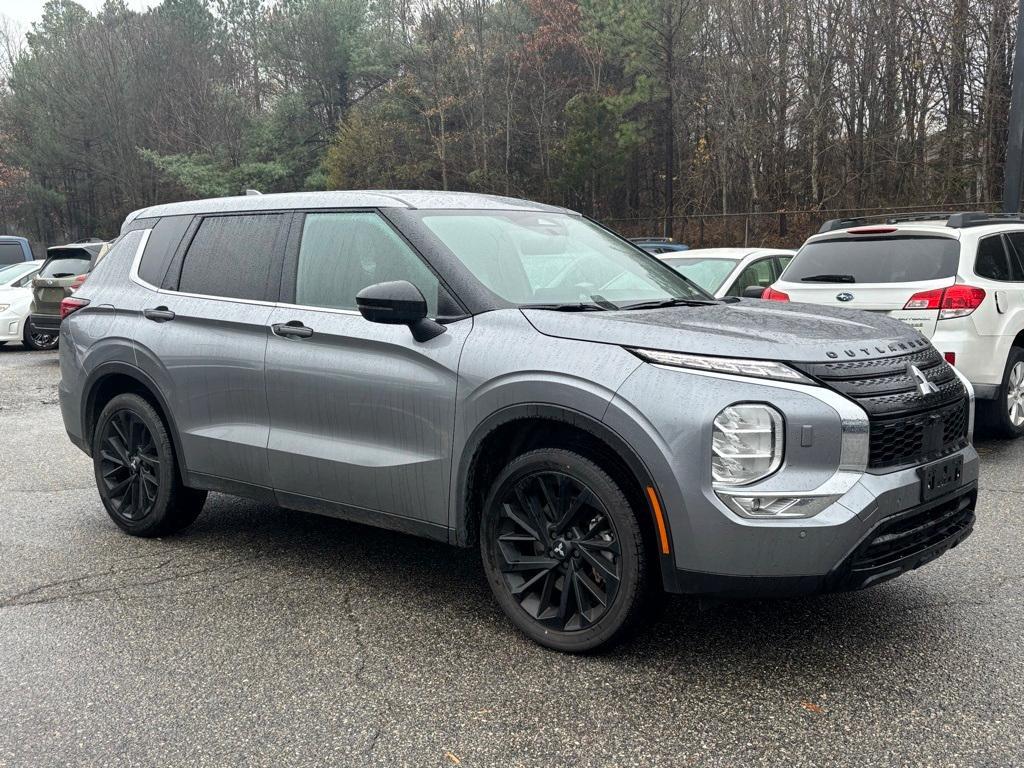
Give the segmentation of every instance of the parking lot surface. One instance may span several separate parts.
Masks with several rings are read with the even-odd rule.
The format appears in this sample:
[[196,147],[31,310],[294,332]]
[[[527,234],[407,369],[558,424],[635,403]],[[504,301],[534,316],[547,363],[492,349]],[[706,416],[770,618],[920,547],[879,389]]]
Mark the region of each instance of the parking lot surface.
[[57,404],[57,354],[28,352],[10,344],[0,354],[0,766],[298,765],[521,766],[689,765],[698,766],[1024,766],[1024,605],[1021,550],[1024,545],[1024,444],[981,440],[981,495],[976,532],[964,545],[922,569],[870,591],[789,601],[700,605],[694,599],[670,598],[659,622],[627,646],[600,657],[571,657],[544,650],[515,633],[491,598],[475,552],[215,494],[194,527],[180,537],[144,541],[121,534],[102,510],[94,485],[90,461],[66,440]]

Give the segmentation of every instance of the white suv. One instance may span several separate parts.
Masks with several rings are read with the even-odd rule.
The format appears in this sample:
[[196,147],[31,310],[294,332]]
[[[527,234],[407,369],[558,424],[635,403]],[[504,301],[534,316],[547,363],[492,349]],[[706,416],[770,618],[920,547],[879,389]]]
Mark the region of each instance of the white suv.
[[973,384],[979,403],[979,413],[997,431],[1012,438],[1024,434],[1024,217],[983,213],[927,214],[892,217],[876,224],[862,219],[831,220],[806,242],[777,281],[762,296],[766,300],[795,301],[886,313],[918,329]]

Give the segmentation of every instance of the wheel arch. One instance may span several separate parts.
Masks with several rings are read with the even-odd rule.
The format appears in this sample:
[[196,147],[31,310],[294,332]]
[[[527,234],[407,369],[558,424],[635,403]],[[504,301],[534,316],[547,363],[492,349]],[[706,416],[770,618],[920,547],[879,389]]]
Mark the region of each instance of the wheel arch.
[[89,374],[83,387],[82,408],[82,435],[90,456],[96,420],[105,404],[118,394],[133,393],[145,398],[157,411],[168,428],[177,459],[179,473],[184,483],[187,475],[178,432],[172,413],[164,396],[154,381],[142,370],[128,363],[112,361],[100,365]]
[[[637,451],[613,429],[594,417],[565,406],[534,403],[509,406],[493,413],[475,427],[460,454],[456,476],[453,530],[453,543],[462,546],[472,546],[478,542],[480,517],[484,497],[493,479],[504,465],[515,456],[536,447],[565,447],[576,450],[595,461],[619,480],[625,479],[630,487],[624,489],[631,500],[645,509],[640,522],[652,554],[659,556],[663,580],[674,578],[674,562],[670,553],[666,553],[657,545],[659,521],[647,495],[647,488],[653,488],[657,498],[661,499],[653,475]],[[667,517],[663,515],[660,524],[665,527],[667,541],[672,542]]]

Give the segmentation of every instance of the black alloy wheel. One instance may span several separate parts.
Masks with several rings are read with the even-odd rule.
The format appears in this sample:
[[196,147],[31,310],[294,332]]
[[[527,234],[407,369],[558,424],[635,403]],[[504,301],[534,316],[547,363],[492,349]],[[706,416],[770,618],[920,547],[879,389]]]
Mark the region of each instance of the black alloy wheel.
[[114,413],[107,421],[100,446],[99,469],[104,487],[103,491],[116,515],[131,523],[137,523],[152,513],[158,495],[160,483],[160,461],[152,435],[147,426],[138,415],[129,410],[121,410]]
[[620,486],[598,466],[581,455],[562,449],[537,449],[516,458],[497,478],[484,508],[481,533],[481,551],[487,577],[499,603],[516,625],[537,642],[558,650],[574,652],[589,651],[615,643],[638,623],[638,616],[647,601],[647,557],[638,521]]
[[46,333],[35,330],[29,327],[29,323],[26,321],[23,336],[23,344],[30,349],[38,351],[51,350],[57,347],[59,342],[59,335]]
[[98,491],[105,508],[113,521],[128,534],[144,537],[153,537],[176,533],[191,524],[202,510],[207,495],[206,491],[192,489],[183,485],[172,440],[166,424],[150,402],[135,393],[125,393],[115,397],[106,404],[96,421],[92,436],[92,454]]
[[500,521],[496,542],[506,587],[527,613],[544,626],[561,631],[573,631],[593,626],[603,616],[614,599],[621,581],[621,557],[615,526],[599,498],[576,478],[559,472],[538,472],[526,476],[507,490],[500,502]]

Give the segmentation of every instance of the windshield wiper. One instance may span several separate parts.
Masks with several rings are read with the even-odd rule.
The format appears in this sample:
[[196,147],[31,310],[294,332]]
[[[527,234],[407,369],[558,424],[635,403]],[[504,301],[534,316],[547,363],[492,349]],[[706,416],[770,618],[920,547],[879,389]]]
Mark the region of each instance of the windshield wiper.
[[801,282],[818,282],[841,283],[856,283],[854,275],[844,274],[821,274],[819,275],[813,275],[801,278]]
[[571,303],[529,304],[522,305],[522,309],[536,309],[572,312],[597,311],[606,311],[605,307],[595,303],[576,302]]
[[671,299],[632,303],[620,306],[624,310],[651,309],[678,306],[710,306],[720,304],[718,300],[710,300],[682,298],[671,298]]

